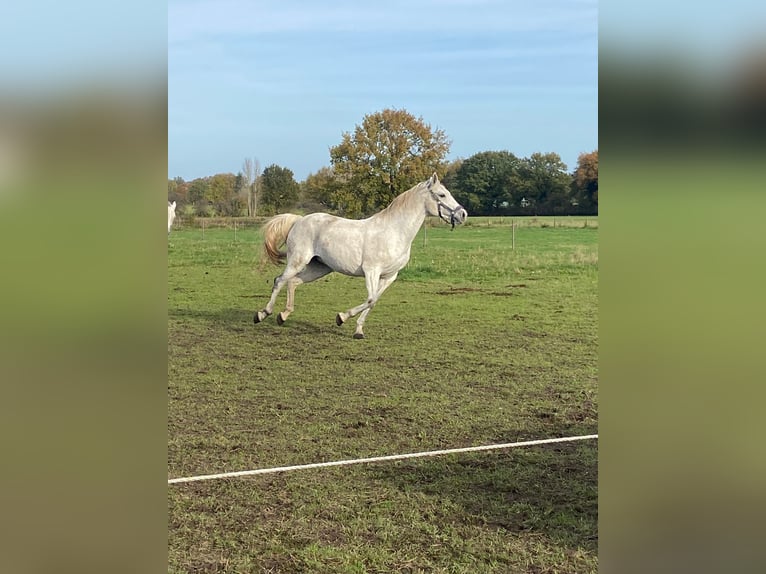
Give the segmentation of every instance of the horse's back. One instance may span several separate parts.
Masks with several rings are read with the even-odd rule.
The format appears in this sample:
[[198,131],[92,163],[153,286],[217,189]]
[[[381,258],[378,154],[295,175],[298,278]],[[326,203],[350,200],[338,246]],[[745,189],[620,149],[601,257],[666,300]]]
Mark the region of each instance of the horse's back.
[[331,238],[341,240],[345,239],[350,240],[356,240],[364,233],[366,220],[356,220],[348,219],[326,213],[313,213],[303,217],[295,226],[303,230],[302,232],[313,237],[320,237]]
[[316,213],[305,216],[297,221],[288,238],[288,250],[298,257],[307,261],[315,256],[334,271],[353,276],[364,276],[365,270],[376,269],[379,273],[389,274],[400,270],[409,258],[409,242],[403,241],[391,227],[382,226],[373,218],[354,220],[344,218],[325,213]]
[[288,250],[299,257],[306,259],[316,257],[335,271],[348,275],[357,276],[363,275],[364,220],[352,220],[325,213],[315,213],[304,216],[296,222],[288,238]]

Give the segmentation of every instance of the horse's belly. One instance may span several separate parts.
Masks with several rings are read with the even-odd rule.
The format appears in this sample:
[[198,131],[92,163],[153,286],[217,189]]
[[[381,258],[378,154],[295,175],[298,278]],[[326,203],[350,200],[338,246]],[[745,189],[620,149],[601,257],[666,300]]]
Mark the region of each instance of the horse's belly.
[[317,256],[323,263],[331,268],[335,271],[346,275],[355,276],[363,276],[361,251],[351,247],[339,250],[337,249],[330,252],[320,249],[317,250]]

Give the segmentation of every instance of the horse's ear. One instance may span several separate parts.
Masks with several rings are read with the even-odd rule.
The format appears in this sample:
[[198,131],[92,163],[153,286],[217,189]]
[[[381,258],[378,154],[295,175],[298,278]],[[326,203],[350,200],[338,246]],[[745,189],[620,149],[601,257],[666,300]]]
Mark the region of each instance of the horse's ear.
[[430,188],[434,186],[439,183],[438,177],[436,172],[434,172],[430,179],[428,181],[428,187]]
[[171,204],[171,206],[174,210],[176,207],[176,201],[174,201]]

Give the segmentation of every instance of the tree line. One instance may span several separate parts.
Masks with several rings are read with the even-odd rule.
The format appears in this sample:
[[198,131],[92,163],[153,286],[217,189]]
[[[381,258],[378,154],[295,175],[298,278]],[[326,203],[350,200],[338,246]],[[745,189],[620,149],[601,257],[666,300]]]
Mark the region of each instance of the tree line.
[[184,216],[266,216],[291,210],[307,212],[326,211],[352,218],[368,216],[385,207],[396,196],[436,172],[458,201],[473,215],[593,215],[598,213],[598,150],[579,154],[577,166],[570,172],[557,153],[534,153],[527,157],[519,157],[507,150],[480,152],[466,159],[445,161],[451,143],[443,131],[432,127],[404,110],[387,109],[366,116],[353,132],[345,132],[340,143],[330,149],[330,164],[307,176],[303,182],[297,182],[289,168],[273,164],[260,171],[260,162],[246,158],[239,174],[223,173],[186,182],[180,177],[168,180],[168,200],[177,201]]

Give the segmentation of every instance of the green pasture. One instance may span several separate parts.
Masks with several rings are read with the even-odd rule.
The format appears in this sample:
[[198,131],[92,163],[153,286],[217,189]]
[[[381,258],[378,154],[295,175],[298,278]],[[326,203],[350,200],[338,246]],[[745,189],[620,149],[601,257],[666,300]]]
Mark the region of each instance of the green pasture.
[[[267,303],[273,279],[282,270],[262,261],[259,230],[254,226],[221,226],[179,225],[168,237],[168,478],[543,438],[597,433],[598,221],[592,216],[550,226],[516,218],[469,219],[471,224],[454,229],[433,220],[414,240],[411,261],[368,316],[364,340],[352,339],[355,319],[336,327],[334,316],[366,299],[364,280],[333,274],[297,289],[295,312],[281,328],[272,317],[254,326],[253,313]],[[597,568],[597,440],[561,444],[168,486],[169,572],[444,573],[523,572],[595,572]],[[274,312],[283,309],[283,293]]]

